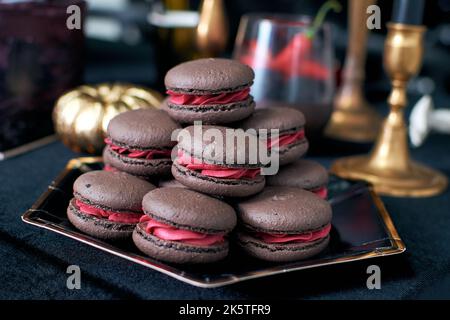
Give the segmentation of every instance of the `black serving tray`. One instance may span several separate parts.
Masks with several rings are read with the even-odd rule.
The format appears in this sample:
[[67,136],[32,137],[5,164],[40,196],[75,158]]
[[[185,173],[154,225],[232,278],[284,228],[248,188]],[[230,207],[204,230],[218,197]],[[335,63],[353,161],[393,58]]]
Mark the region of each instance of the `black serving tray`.
[[145,256],[134,247],[131,241],[127,243],[117,243],[100,240],[80,232],[71,225],[66,216],[66,209],[72,196],[72,188],[74,180],[83,173],[92,170],[102,169],[103,165],[100,158],[96,157],[75,158],[69,162],[64,171],[55,179],[44,193],[29,210],[24,213],[21,219],[25,222],[58,233],[162,273],[192,285],[208,288],[226,285],[246,280],[299,270],[384,256],[398,254],[405,251],[405,246],[398,234],[381,200],[374,192],[371,186],[363,182],[348,181],[332,176],[329,185],[329,200],[333,208],[333,218],[330,245],[323,253],[310,259],[289,263],[271,263],[262,261],[246,256],[238,248],[231,246],[229,257],[219,263],[204,265],[184,265],[168,264]]

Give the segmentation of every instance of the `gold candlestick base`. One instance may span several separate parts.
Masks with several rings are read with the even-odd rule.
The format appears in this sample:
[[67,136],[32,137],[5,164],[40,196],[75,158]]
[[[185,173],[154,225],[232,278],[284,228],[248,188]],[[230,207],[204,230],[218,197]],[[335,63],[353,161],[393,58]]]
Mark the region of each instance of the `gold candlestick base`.
[[444,191],[448,184],[446,176],[439,172],[410,160],[407,140],[406,127],[404,120],[403,110],[407,103],[406,94],[406,88],[408,80],[417,73],[420,68],[423,54],[422,40],[425,28],[421,26],[417,26],[398,24],[388,24],[388,31],[384,52],[384,67],[392,82],[392,90],[388,100],[390,107],[390,113],[384,121],[374,148],[369,156],[362,156],[350,157],[337,160],[331,167],[331,171],[339,176],[350,179],[362,179],[372,183],[376,191],[382,194],[394,196],[408,196],[415,197],[436,195]]
[[381,118],[378,114],[367,102],[362,89],[365,77],[366,44],[367,42],[368,30],[366,26],[366,12],[368,7],[376,3],[376,0],[349,0],[349,13],[350,18],[349,27],[349,35],[348,48],[343,71],[343,82],[341,87],[337,93],[334,102],[334,110],[325,130],[325,135],[331,138],[339,140],[362,143],[372,142],[376,139],[381,122]]
[[371,108],[365,100],[363,96],[356,90],[352,90],[351,92],[338,94],[338,95],[335,101],[335,109],[329,122],[325,130],[325,135],[339,140],[361,143],[368,143],[374,141],[378,133],[379,127],[381,122],[381,118],[378,113]]
[[432,196],[440,193],[446,189],[447,185],[447,178],[439,172],[427,167],[412,161],[409,164],[408,170],[404,171],[395,171],[383,169],[375,166],[369,165],[370,161],[370,157],[366,156],[358,156],[354,157],[344,158],[335,162],[330,170],[343,178],[361,180],[365,180],[371,182],[374,186],[375,191],[381,194],[402,197],[421,197]]

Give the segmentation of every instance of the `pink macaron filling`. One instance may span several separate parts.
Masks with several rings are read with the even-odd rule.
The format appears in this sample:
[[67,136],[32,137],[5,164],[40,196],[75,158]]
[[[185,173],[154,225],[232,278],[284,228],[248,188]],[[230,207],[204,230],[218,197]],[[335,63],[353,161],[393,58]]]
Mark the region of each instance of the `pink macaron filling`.
[[120,171],[116,168],[108,164],[105,164],[103,169],[106,171],[114,172],[118,172]]
[[81,201],[76,198],[75,204],[82,213],[88,214],[96,217],[102,219],[104,219],[115,222],[124,223],[134,224],[138,223],[143,214],[132,212],[118,212],[110,211],[94,207]]
[[177,160],[178,164],[192,170],[199,171],[202,175],[219,178],[236,179],[241,179],[245,178],[249,179],[253,179],[260,174],[260,168],[254,169],[250,169],[230,168],[217,165],[203,163],[199,160],[189,156],[185,154],[182,150],[178,150],[178,156]]
[[278,147],[281,147],[289,145],[301,140],[305,138],[305,134],[304,129],[300,129],[300,130],[294,133],[282,135],[279,136],[278,139],[269,139],[267,143],[268,143],[268,149],[271,149],[276,143],[278,140]]
[[109,146],[111,150],[121,155],[131,158],[147,159],[147,160],[167,158],[171,158],[171,149],[163,150],[155,150],[151,149],[147,150],[140,150],[130,149],[123,147],[118,146],[114,144],[110,138],[106,138],[104,141]]
[[324,227],[316,231],[299,234],[278,234],[258,232],[254,234],[257,238],[261,239],[264,243],[306,243],[315,241],[326,237],[330,232],[331,228],[331,224],[329,224]]
[[177,93],[167,89],[167,93],[170,97],[170,102],[175,104],[182,105],[202,105],[221,104],[225,104],[237,102],[245,100],[249,97],[250,88],[246,88],[239,91],[226,93],[201,95]]
[[323,199],[327,199],[328,193],[328,189],[325,187],[321,187],[316,189],[310,190],[308,190],[316,194],[321,198]]
[[188,230],[180,229],[174,227],[160,222],[150,218],[150,217],[145,215],[141,217],[139,222],[143,227],[146,233],[147,233],[163,240],[174,241],[182,242],[188,244],[202,246],[209,246],[220,243],[224,241],[224,234],[208,234],[196,232]]

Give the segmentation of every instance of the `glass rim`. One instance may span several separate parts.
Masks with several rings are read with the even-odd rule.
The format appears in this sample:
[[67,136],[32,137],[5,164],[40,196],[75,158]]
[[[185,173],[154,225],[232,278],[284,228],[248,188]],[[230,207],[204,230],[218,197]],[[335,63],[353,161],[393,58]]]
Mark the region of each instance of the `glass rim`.
[[[314,17],[305,14],[283,13],[257,12],[255,13],[248,13],[241,16],[241,22],[244,20],[256,20],[259,22],[267,22],[276,25],[290,27],[295,27],[302,28],[311,26],[313,21]],[[329,28],[329,22],[324,22],[319,29],[325,28]]]

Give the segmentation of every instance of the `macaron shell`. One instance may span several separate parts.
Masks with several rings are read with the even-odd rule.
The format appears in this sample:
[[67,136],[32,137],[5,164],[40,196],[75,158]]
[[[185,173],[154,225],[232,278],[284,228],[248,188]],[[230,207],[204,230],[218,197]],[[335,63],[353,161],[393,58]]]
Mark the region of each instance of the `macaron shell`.
[[314,161],[303,159],[301,159],[282,168],[281,167],[277,175],[270,176],[266,176],[267,181],[267,185],[274,186],[285,186],[296,187],[306,189],[313,189],[328,185],[329,176],[325,167]]
[[257,178],[251,180],[243,179],[223,179],[205,176],[193,170],[190,170],[176,163],[176,160],[172,166],[172,174],[174,178],[184,185],[194,190],[208,194],[226,197],[246,197],[260,192],[265,187],[265,180],[264,176],[260,176]]
[[180,123],[194,123],[194,121],[202,121],[203,124],[225,124],[230,123],[244,119],[251,115],[255,108],[255,103],[253,102],[253,98],[250,97],[243,101],[233,103],[217,105],[197,106],[199,105],[178,105],[167,102],[164,108],[171,118]]
[[177,92],[195,94],[211,94],[225,92],[237,91],[249,86],[253,83],[254,73],[250,67],[235,60],[216,58],[208,58],[206,59],[201,59],[185,62],[178,65],[168,71],[165,77],[165,84],[168,89]]
[[184,188],[159,188],[151,191],[145,195],[142,201],[142,206],[145,213],[151,217],[166,224],[179,228],[199,232],[212,234],[215,233],[228,233],[235,227],[237,220],[235,211],[230,205],[215,198]]
[[162,110],[167,113],[168,109],[168,105],[170,97],[168,96],[166,96],[162,101],[160,105],[159,104],[159,109]]
[[299,159],[307,153],[309,147],[309,143],[307,139],[305,138],[297,143],[281,147],[279,151],[279,166],[283,166],[298,160]]
[[158,186],[161,188],[188,188],[175,179],[171,178],[172,179],[165,179],[161,180],[158,182]]
[[302,112],[298,110],[292,108],[284,107],[267,107],[269,108],[257,109],[255,111],[250,117],[238,124],[238,127],[241,127],[246,130],[252,128],[257,130],[262,129],[278,129],[282,132],[287,130],[291,130],[295,128],[302,128],[305,124],[305,118]]
[[154,159],[150,160],[146,159],[132,158],[127,157],[111,150],[109,146],[105,146],[103,153],[103,157],[104,163],[109,165],[119,170],[141,178],[148,179],[157,176],[169,176],[171,169],[172,161],[170,158],[164,159]]
[[107,130],[108,135],[117,145],[135,149],[145,149],[163,147],[172,147],[176,142],[171,140],[172,133],[181,127],[176,122],[171,119],[165,111],[157,109],[140,109],[126,112],[119,114],[110,121]]
[[238,217],[245,226],[253,230],[271,233],[280,233],[295,234],[319,229],[330,223],[332,218],[332,210],[329,203],[313,193],[299,188],[287,187],[266,187],[262,192],[251,198],[242,201],[237,204]]
[[138,223],[132,235],[133,242],[140,251],[153,258],[164,261],[174,263],[192,264],[216,262],[225,258],[228,254],[228,240],[218,245],[208,246],[195,246],[174,241],[166,241],[145,233]]
[[238,245],[248,254],[256,258],[268,261],[277,262],[286,262],[306,259],[316,255],[323,251],[329,245],[330,236],[307,243],[297,243],[275,244],[271,244],[265,243],[260,240],[245,233],[238,233],[237,238]]
[[[266,150],[266,143],[253,135],[245,133],[245,131],[222,126],[202,125],[200,131],[198,126],[188,126],[178,133],[178,148],[197,158],[211,163],[222,164],[226,164],[237,167],[260,167],[259,150]],[[235,135],[234,143],[228,143],[227,132]],[[246,141],[245,146],[239,145],[238,141]]]
[[76,179],[73,186],[75,197],[94,205],[115,210],[134,211],[141,211],[142,206],[141,203],[144,195],[156,187],[148,182],[126,173],[122,172],[111,172],[99,170],[97,171],[91,171],[83,174]]
[[105,219],[99,219],[93,216],[80,212],[75,206],[72,199],[67,209],[67,216],[70,222],[79,230],[87,234],[97,238],[108,240],[122,240],[129,239],[135,227],[135,224],[129,224],[113,222]]

